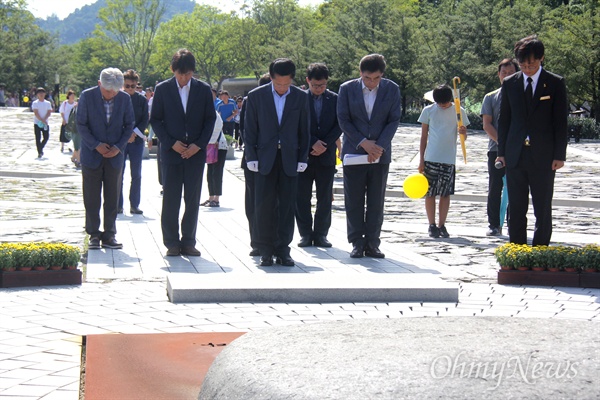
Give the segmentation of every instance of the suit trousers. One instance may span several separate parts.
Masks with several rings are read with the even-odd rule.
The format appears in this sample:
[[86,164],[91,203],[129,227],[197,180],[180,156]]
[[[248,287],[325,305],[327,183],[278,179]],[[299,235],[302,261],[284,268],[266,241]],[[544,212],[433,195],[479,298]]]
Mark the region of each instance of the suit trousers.
[[251,171],[244,167],[245,187],[245,211],[248,222],[249,228],[250,240],[250,244],[252,249],[257,249],[258,247],[256,242],[257,238],[256,228],[255,213],[255,178],[257,173]]
[[227,150],[218,149],[218,159],[216,163],[210,164],[207,165],[207,179],[209,194],[211,196],[222,196],[222,190],[224,167],[227,154]]
[[38,155],[41,155],[43,152],[43,150],[49,139],[49,126],[46,126],[46,130],[41,128],[36,124],[34,124],[34,131]]
[[509,197],[510,211],[509,237],[511,243],[527,244],[527,214],[529,203],[529,193],[531,189],[531,196],[536,220],[532,245],[548,245],[550,241],[552,232],[552,203],[555,172],[548,166],[544,168],[535,167],[532,157],[533,147],[523,146],[517,167],[507,169],[507,185]]
[[[370,164],[366,165],[360,165],[344,166],[344,192],[347,223],[347,233],[348,241],[356,246],[369,246],[377,249],[380,244],[380,234],[383,221],[383,214],[385,198],[385,193],[389,168],[389,164]],[[365,208],[365,197],[366,199],[366,211]]]
[[488,185],[487,208],[487,212],[489,228],[501,228],[500,223],[500,210],[502,193],[504,184],[503,179],[506,169],[504,168],[499,169],[495,168],[495,161],[497,157],[497,151],[490,151],[488,154]]
[[[322,166],[314,163],[308,165],[307,169],[298,175],[298,191],[296,201],[296,221],[300,235],[310,237],[327,236],[331,223],[332,200],[333,192],[333,183],[336,170],[335,166]],[[311,210],[311,201],[313,190],[313,181],[316,188],[316,207],[314,219],[314,230],[313,227],[313,220]]]
[[[92,237],[100,238],[102,240],[109,240],[115,236],[116,232],[116,223],[119,193],[122,183],[122,169],[111,164],[111,159],[104,158],[98,168],[91,168],[82,165],[82,183],[83,197],[85,209],[85,224],[86,232]],[[100,209],[103,195],[103,212],[104,232],[100,231]],[[121,154],[116,157],[122,157]]]
[[[135,208],[139,207],[141,199],[141,185],[142,163],[145,141],[136,139],[134,142],[127,144],[124,153],[123,178],[126,170],[127,157],[129,157],[131,180],[129,195],[130,207]],[[123,188],[121,184],[121,188],[119,202],[119,208],[123,208],[124,201],[123,194]]]
[[[163,199],[161,221],[164,245],[168,248],[195,246],[198,217],[204,165],[204,159],[197,154],[191,158],[183,160],[181,164],[170,164],[162,163],[163,177]],[[181,238],[179,234],[179,220],[182,192],[185,208],[181,223]]]
[[256,237],[257,246],[262,256],[266,257],[274,255],[279,256],[289,256],[290,249],[289,245],[293,239],[295,202],[297,190],[297,176],[291,177],[286,175],[283,169],[281,151],[278,151],[273,167],[266,176],[256,172],[255,181],[255,215],[257,238]]

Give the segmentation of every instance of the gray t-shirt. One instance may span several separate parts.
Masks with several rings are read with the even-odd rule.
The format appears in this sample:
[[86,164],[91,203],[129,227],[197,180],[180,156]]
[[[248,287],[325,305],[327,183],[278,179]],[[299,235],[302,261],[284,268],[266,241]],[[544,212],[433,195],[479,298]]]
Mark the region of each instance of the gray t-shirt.
[[[483,100],[481,111],[480,115],[488,115],[492,116],[492,124],[497,131],[500,112],[501,102],[501,90],[500,88],[487,94],[486,94]],[[498,146],[496,142],[489,138],[488,151],[498,152]]]
[[[457,145],[457,117],[454,105],[445,109],[440,107],[435,103],[424,108],[418,120],[420,123],[429,125],[428,136],[428,140],[425,151],[424,158],[425,161],[456,165]],[[464,126],[468,126],[470,123],[462,106],[461,111]]]

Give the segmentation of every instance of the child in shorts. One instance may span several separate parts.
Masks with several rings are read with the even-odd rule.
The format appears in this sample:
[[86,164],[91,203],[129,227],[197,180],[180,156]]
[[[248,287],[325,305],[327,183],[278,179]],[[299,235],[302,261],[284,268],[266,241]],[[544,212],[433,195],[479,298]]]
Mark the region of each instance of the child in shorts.
[[[450,195],[454,194],[455,168],[457,149],[457,133],[466,135],[466,126],[470,123],[463,108],[460,108],[464,125],[457,130],[457,118],[453,102],[453,93],[448,85],[440,85],[433,90],[433,96],[435,103],[424,108],[418,120],[422,125],[422,131],[420,143],[420,155],[419,172],[425,175],[429,183],[429,187],[425,200],[426,211],[429,224],[429,236],[435,238],[441,237],[448,238],[449,235],[445,225],[450,203]],[[436,196],[439,196],[439,222],[437,226],[435,222],[436,202]]]

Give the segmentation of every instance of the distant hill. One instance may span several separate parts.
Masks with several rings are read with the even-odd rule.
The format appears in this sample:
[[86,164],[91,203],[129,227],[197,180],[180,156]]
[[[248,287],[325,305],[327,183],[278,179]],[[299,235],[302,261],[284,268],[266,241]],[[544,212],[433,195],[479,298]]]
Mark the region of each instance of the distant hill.
[[[96,26],[100,21],[98,14],[100,9],[106,7],[107,0],[99,0],[94,3],[78,9],[62,21],[55,16],[52,16],[45,19],[36,18],[36,24],[43,30],[53,33],[59,33],[59,44],[72,44],[91,35]],[[193,11],[196,2],[192,0],[169,0],[164,2],[166,3],[166,11],[162,21],[168,21],[175,15]]]

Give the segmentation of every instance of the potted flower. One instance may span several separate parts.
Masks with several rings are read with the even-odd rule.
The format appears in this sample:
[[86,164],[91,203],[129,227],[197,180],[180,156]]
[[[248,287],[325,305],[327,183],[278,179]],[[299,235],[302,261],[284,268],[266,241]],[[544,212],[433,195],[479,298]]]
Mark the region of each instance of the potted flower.
[[513,244],[507,243],[495,249],[494,254],[498,263],[503,270],[507,270],[514,269],[511,262],[509,258],[509,251]]
[[50,264],[50,260],[51,256],[50,250],[46,244],[42,243],[36,246],[32,247],[31,251],[31,255],[33,267],[34,270],[39,271],[47,270]]
[[497,248],[495,252],[496,258],[502,269],[514,269],[527,270],[531,267],[532,249],[527,245],[523,245],[508,243]]
[[66,269],[76,269],[78,264],[80,260],[80,252],[78,248],[74,247],[70,246],[72,247],[66,249],[65,260],[64,258],[63,267]]
[[10,272],[15,270],[15,261],[12,252],[9,248],[0,248],[0,270]]
[[225,134],[224,136],[227,142],[227,151],[226,160],[233,160],[235,159],[234,150],[235,152],[233,145],[234,138],[230,135]]
[[578,250],[574,248],[564,247],[564,255],[565,253],[564,262],[564,271],[568,272],[573,273],[579,272],[581,268],[579,263]]
[[578,255],[578,263],[580,268],[584,271],[590,273],[600,271],[600,246],[591,244],[585,246],[579,250]]
[[542,245],[544,246],[536,246],[532,247],[531,256],[531,260],[532,270],[537,271],[544,271],[549,264],[550,252],[548,246]]
[[547,267],[548,271],[555,272],[564,270],[565,262],[567,254],[566,248],[562,246],[554,246],[548,248],[548,265]]
[[33,267],[37,260],[32,257],[32,252],[33,246],[30,244],[26,244],[16,243],[13,248],[13,256],[15,261],[15,265],[18,271],[30,271]]

